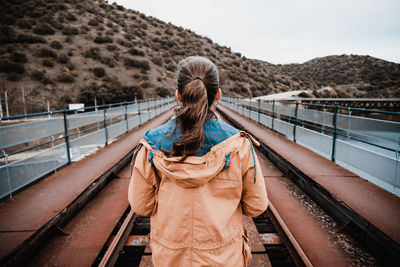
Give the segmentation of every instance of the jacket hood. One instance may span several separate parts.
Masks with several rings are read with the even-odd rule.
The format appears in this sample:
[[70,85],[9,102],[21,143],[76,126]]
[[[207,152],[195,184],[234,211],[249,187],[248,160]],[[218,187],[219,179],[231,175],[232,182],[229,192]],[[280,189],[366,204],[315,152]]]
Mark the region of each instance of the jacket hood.
[[230,155],[236,153],[238,149],[234,141],[239,139],[243,136],[247,137],[252,144],[260,145],[251,136],[244,132],[239,132],[211,148],[209,152],[203,156],[189,156],[183,161],[181,161],[181,157],[168,157],[161,151],[153,149],[145,139],[142,139],[140,143],[147,149],[147,153],[149,153],[149,160],[153,165],[159,175],[162,179],[167,178],[173,180],[180,186],[188,188],[198,187],[206,183],[215,178],[217,174],[229,167]]

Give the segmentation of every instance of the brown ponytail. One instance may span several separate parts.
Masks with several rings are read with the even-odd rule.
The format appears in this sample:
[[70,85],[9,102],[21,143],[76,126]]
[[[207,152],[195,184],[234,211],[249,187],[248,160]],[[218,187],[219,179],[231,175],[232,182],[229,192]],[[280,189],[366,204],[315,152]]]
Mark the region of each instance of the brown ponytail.
[[196,154],[199,150],[204,140],[203,124],[207,119],[215,116],[212,106],[219,87],[219,80],[217,68],[211,61],[206,58],[197,56],[195,57],[189,57],[181,61],[178,66],[178,90],[181,96],[182,104],[175,110],[176,120],[176,124],[175,128],[179,127],[182,135],[180,139],[173,144],[171,151],[163,151],[169,156],[182,156],[182,161],[188,156]]

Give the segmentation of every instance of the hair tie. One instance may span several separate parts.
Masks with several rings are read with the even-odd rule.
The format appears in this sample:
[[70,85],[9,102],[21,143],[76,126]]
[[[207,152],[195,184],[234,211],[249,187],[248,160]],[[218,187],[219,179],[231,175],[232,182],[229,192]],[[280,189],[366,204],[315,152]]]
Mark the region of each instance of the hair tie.
[[194,80],[198,79],[202,81],[204,81],[200,78],[202,77],[197,76],[192,79]]

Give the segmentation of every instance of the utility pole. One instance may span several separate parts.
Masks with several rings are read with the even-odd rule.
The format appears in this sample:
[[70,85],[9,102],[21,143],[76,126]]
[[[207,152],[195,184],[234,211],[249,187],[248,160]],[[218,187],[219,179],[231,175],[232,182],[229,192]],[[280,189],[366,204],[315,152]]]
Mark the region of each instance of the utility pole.
[[21,83],[22,94],[22,98],[24,110],[24,115],[26,115],[26,107],[25,96],[23,83]]
[[47,104],[48,118],[52,117],[50,115],[50,107],[49,100],[47,100]]
[[5,97],[6,111],[6,116],[9,117],[10,116],[9,113],[8,102],[7,91],[5,91]]
[[3,117],[3,113],[2,106],[1,93],[0,96],[0,118],[2,118]]

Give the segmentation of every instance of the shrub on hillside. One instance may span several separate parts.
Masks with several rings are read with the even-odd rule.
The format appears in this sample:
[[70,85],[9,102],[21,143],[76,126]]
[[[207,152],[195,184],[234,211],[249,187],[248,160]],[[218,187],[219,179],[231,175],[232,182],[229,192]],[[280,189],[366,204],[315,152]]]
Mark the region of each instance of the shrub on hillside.
[[33,31],[34,33],[42,35],[51,35],[55,33],[54,29],[48,24],[46,23],[39,23],[34,27]]
[[91,58],[97,60],[101,59],[100,58],[100,49],[97,47],[92,47],[85,51],[84,57],[85,56],[87,58]]
[[121,45],[129,48],[133,46],[132,45],[130,42],[127,42],[121,39],[117,39],[117,43]]
[[170,93],[168,89],[164,87],[157,87],[156,90],[156,94],[157,92],[158,96],[163,97],[170,96]]
[[71,13],[67,13],[66,18],[67,20],[71,21],[75,21],[78,19]]
[[176,64],[171,61],[170,63],[166,65],[166,69],[170,71],[175,71],[176,69]]
[[98,26],[99,24],[98,20],[94,18],[93,18],[88,21],[88,25],[93,26]]
[[38,52],[38,56],[41,57],[48,57],[57,58],[57,55],[53,50],[45,48],[41,48]]
[[11,73],[11,72],[15,72],[19,74],[23,74],[25,71],[24,65],[20,63],[12,62],[8,60],[3,60],[1,61],[0,62],[0,72]]
[[41,36],[37,36],[26,34],[19,34],[17,38],[16,42],[21,43],[32,43],[30,44],[37,43],[46,43],[46,40],[42,37]]
[[111,37],[107,36],[96,36],[94,40],[94,42],[99,44],[108,43],[112,43],[113,41],[113,39]]
[[73,83],[74,81],[74,77],[70,74],[66,73],[62,73],[64,74],[59,75],[57,79],[59,82],[66,83]]
[[101,77],[105,76],[106,73],[105,72],[104,68],[98,67],[97,67],[93,69],[93,72],[95,76],[100,78]]
[[113,31],[109,29],[109,30],[106,31],[105,34],[111,36],[115,35],[114,34],[114,31]]
[[152,58],[151,61],[155,64],[159,66],[162,66],[163,64],[163,59],[160,57],[154,57],[156,58]]
[[139,68],[146,71],[149,70],[150,70],[150,65],[148,61],[146,60],[138,60],[131,58],[124,58],[124,65],[127,66],[133,67],[135,68]]
[[304,92],[301,92],[298,96],[298,97],[305,98],[310,98],[311,97],[308,93]]
[[173,32],[170,28],[166,28],[164,32],[165,34],[173,36]]
[[3,14],[0,19],[2,24],[11,25],[15,25],[16,21],[16,20],[13,15],[7,14]]
[[98,103],[107,103],[127,101],[131,101],[135,99],[143,99],[143,93],[141,89],[136,85],[132,86],[123,86],[118,79],[113,78],[106,80],[108,81],[100,85],[94,84],[85,87],[80,89],[79,101],[88,105],[93,105],[94,98],[96,97]]
[[73,39],[71,36],[72,35],[68,35],[67,37],[66,35],[65,42],[70,43],[72,43]]
[[96,30],[99,32],[101,32],[105,30],[104,26],[100,24],[98,24],[100,25],[96,27]]
[[25,19],[21,19],[17,21],[16,25],[22,29],[30,29],[32,28],[32,24],[27,20]]
[[100,57],[100,62],[103,64],[107,65],[112,68],[116,66],[116,64],[115,60],[111,59],[113,58],[104,57]]
[[1,26],[0,24],[0,44],[12,43],[16,41],[16,37],[15,32],[11,27],[5,25]]
[[40,81],[41,83],[45,85],[50,84],[54,85],[54,82],[45,75],[45,71],[34,70],[33,72],[32,70],[30,77],[34,80]]
[[21,76],[14,72],[12,72],[8,74],[6,78],[8,79],[6,80],[12,81],[14,82],[19,81],[21,80]]
[[45,76],[45,72],[44,71],[34,70],[30,73],[32,74],[30,75],[32,79],[39,81],[41,81],[44,77]]
[[88,33],[86,32],[90,31],[90,28],[85,25],[82,25],[80,30],[82,34],[83,33]]
[[235,67],[240,67],[240,62],[236,60],[233,60],[229,63],[232,65],[237,66]]
[[59,41],[55,40],[51,42],[50,46],[55,49],[62,49],[63,47],[63,46]]
[[58,15],[57,21],[61,23],[63,23],[65,20],[65,14],[61,13]]
[[79,34],[79,32],[78,28],[73,27],[69,26],[68,27],[64,27],[63,31],[62,29],[62,34],[65,35],[75,35]]
[[148,26],[146,22],[142,22],[141,24],[140,22],[140,27],[144,30],[148,30]]
[[16,51],[14,51],[10,56],[10,60],[11,60],[18,63],[26,63],[28,61],[26,55],[22,53],[20,53]]
[[58,62],[62,64],[67,64],[69,61],[69,57],[65,54],[61,54],[58,58]]
[[114,51],[118,48],[117,47],[116,45],[107,45],[107,47],[106,47],[108,51]]
[[42,65],[47,67],[51,67],[50,68],[54,66],[54,62],[52,60],[48,59],[44,59],[42,62]]
[[49,25],[50,25],[54,28],[60,30],[62,30],[64,28],[63,24],[55,20],[51,19],[49,20],[48,21]]
[[139,50],[135,48],[132,48],[127,51],[132,55],[143,56],[145,55],[144,52]]

